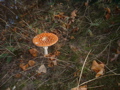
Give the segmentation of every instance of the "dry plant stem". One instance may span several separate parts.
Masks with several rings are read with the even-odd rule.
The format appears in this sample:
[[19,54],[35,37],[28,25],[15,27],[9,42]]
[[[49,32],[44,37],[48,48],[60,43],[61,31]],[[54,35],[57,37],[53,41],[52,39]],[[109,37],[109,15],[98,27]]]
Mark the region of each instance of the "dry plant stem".
[[99,87],[103,87],[105,85],[100,85],[100,86],[88,87],[88,89],[99,88]]
[[9,10],[12,14],[16,15],[14,12],[4,5],[1,4],[1,6]]
[[[0,85],[1,88],[5,83],[6,83],[15,75],[17,74],[15,74],[11,75],[5,82],[2,82],[4,83]],[[28,68],[27,70],[29,70],[39,65],[40,64],[36,64],[36,65]],[[22,74],[22,73],[26,71],[20,71],[22,72],[18,72]],[[0,81],[3,79],[5,79],[3,78],[7,75],[5,75]],[[7,74],[8,74],[8,73],[7,72]],[[19,86],[20,86],[20,85],[19,84]]]
[[51,79],[49,79],[45,81],[38,85],[37,89],[45,83]]
[[90,50],[87,55],[83,64],[81,72],[79,77],[78,86],[79,87],[81,79],[83,72],[83,70],[85,66],[85,64],[91,51],[92,50]]
[[109,58],[110,54],[110,50],[111,46],[111,40],[110,43],[108,52],[108,56],[107,60],[106,65],[108,65],[110,57]]
[[110,75],[106,75],[96,78],[94,78],[85,82],[82,83],[78,86],[81,86],[88,83],[98,79],[103,78],[109,76],[120,76],[120,74],[108,74]]

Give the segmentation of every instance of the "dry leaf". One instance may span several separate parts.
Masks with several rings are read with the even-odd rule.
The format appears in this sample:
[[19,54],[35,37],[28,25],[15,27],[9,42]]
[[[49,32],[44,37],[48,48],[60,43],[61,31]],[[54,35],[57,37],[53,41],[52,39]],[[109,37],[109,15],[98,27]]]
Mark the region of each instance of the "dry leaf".
[[5,89],[8,90],[12,90],[9,88]]
[[75,37],[74,36],[70,36],[70,39],[75,39]]
[[74,72],[74,77],[79,76],[80,72],[80,70],[76,70],[78,71]]
[[34,66],[35,65],[35,61],[31,60],[29,60],[28,63],[29,66]]
[[31,49],[29,49],[30,54],[35,57],[38,56],[38,52],[37,49],[33,48]]
[[47,70],[44,64],[40,66],[36,72],[39,73],[46,73],[47,71]]
[[111,16],[108,12],[105,16],[106,20],[110,19],[110,15]]
[[28,64],[24,65],[26,64],[22,63],[18,66],[23,70],[26,71],[28,67]]
[[17,74],[13,77],[20,78],[22,76],[19,72],[18,74]]
[[49,61],[48,63],[48,67],[55,67],[53,66],[57,65],[57,60],[52,60],[54,61]]
[[74,33],[78,31],[79,29],[80,28],[76,27],[72,29],[71,33]]
[[97,73],[95,77],[98,77],[104,74],[104,66],[106,66],[102,63],[100,64],[98,63],[94,60],[92,64],[92,65],[91,69]]
[[49,59],[50,60],[55,60],[56,55],[55,57],[55,55],[51,55]]
[[87,0],[85,3],[86,8],[89,4],[89,2]]
[[106,12],[110,14],[111,12],[110,8],[106,7],[108,8],[105,8]]
[[66,16],[65,17],[63,12],[59,13],[58,15],[54,15],[54,17],[60,19],[64,19]]
[[72,11],[71,14],[71,18],[75,18],[77,15],[76,16],[77,10],[76,9]]
[[60,54],[60,53],[57,49],[54,53],[55,56],[59,56]]
[[81,86],[70,89],[72,90],[87,90],[87,85],[83,85],[85,86]]

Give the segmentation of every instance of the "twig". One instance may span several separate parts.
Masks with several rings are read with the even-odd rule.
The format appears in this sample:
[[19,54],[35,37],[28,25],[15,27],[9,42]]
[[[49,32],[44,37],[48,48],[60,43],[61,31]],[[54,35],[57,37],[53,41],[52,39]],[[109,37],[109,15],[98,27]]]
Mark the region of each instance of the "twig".
[[99,87],[103,87],[105,85],[100,85],[100,86],[88,87],[88,89],[99,88]]
[[109,74],[111,75],[106,75],[96,78],[94,78],[85,82],[84,82],[78,86],[80,86],[86,84],[95,80],[109,76],[119,76],[120,74]]
[[81,79],[83,72],[83,70],[85,66],[85,64],[91,51],[92,50],[90,50],[87,55],[83,64],[81,72],[79,77],[78,86],[78,88],[81,80]]

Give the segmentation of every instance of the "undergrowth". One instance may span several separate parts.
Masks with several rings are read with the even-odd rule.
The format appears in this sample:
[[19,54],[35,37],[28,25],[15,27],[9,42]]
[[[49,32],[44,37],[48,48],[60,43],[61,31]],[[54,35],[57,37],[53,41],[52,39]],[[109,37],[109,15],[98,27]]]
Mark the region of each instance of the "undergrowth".
[[[119,67],[120,62],[120,58],[115,59],[117,60],[111,61],[114,56],[118,47],[117,42],[120,38],[120,12],[116,13],[115,9],[116,5],[113,3],[96,2],[87,6],[84,5],[85,2],[77,2],[66,0],[67,1],[62,0],[60,3],[59,1],[53,2],[39,2],[35,1],[31,1],[28,5],[26,2],[17,2],[18,6],[18,10],[10,8],[6,10],[10,13],[8,13],[8,17],[11,19],[18,17],[18,19],[14,19],[14,23],[12,24],[4,18],[2,19],[2,23],[0,28],[1,32],[0,43],[0,68],[1,66],[0,73],[1,71],[0,78],[0,84],[1,90],[7,90],[8,87],[11,90],[69,90],[74,87],[78,85],[87,85],[88,90],[120,90],[120,65]],[[51,67],[49,67],[47,62],[48,58],[44,57],[43,53],[43,49],[40,47],[36,47],[32,42],[33,37],[36,35],[45,32],[51,32],[55,34],[59,37],[59,41],[54,45],[49,48],[49,52],[59,51],[60,54],[57,58],[58,65]],[[95,60],[105,64],[105,74],[95,79],[95,73],[91,69],[92,61]],[[67,27],[68,19],[55,18],[55,15],[59,15],[60,13],[64,13],[64,15],[70,17],[71,12],[76,9],[77,11],[76,16],[73,23]],[[30,60],[34,60],[36,62],[35,66],[31,67],[26,71],[23,71],[18,65],[22,62],[26,63]],[[37,75],[36,71],[40,65],[44,64],[46,67],[48,72],[41,75]],[[29,52],[30,48],[35,48],[39,51],[39,55],[37,57],[33,57]],[[111,9],[111,15],[109,19],[105,18],[106,11],[105,8],[108,7]],[[81,81],[79,82],[82,67],[85,60],[90,50],[91,50],[84,67]],[[20,77],[16,76],[18,74],[22,75]],[[17,15],[13,15],[13,11],[15,14]],[[7,12],[6,15],[7,16]]]

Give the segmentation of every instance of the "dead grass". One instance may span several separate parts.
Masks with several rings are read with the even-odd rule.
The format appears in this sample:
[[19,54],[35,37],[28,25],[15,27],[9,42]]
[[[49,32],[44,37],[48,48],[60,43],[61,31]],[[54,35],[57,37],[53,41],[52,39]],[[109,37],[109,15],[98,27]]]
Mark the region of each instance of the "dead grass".
[[[18,12],[19,20],[14,22],[16,23],[6,28],[1,27],[0,40],[1,38],[0,45],[0,65],[1,69],[0,80],[0,86],[2,90],[6,90],[8,88],[12,89],[16,87],[16,90],[30,90],[28,89],[37,90],[69,90],[74,87],[81,85],[88,85],[88,90],[116,90],[120,88],[120,78],[119,76],[120,72],[119,67],[120,61],[119,57],[117,60],[110,62],[111,58],[113,58],[118,46],[116,41],[120,39],[120,13],[116,14],[115,11],[115,4],[109,4],[97,2],[89,6],[85,7],[83,2],[78,2],[73,4],[73,2],[68,2],[60,3],[56,2],[55,4],[46,3],[40,7],[34,5],[38,4],[36,2],[31,5],[26,5],[26,10],[20,11],[24,8],[19,4],[20,9]],[[48,67],[48,58],[43,57],[43,49],[35,46],[32,42],[32,38],[36,35],[43,32],[50,32],[54,33],[58,35],[59,39],[58,43],[53,46],[49,48],[49,52],[60,51],[60,54],[57,58],[58,65],[53,67]],[[106,66],[105,67],[105,75],[95,79],[95,73],[90,69],[92,64],[93,59],[99,62],[103,62]],[[71,12],[75,9],[79,10],[78,11],[74,21],[69,27],[66,27],[67,23],[68,23],[68,19],[58,19],[53,16],[64,12],[64,15],[70,17]],[[22,62],[26,63],[30,60],[34,60],[36,62],[35,66],[27,68],[27,71],[23,71],[18,65]],[[36,71],[40,65],[44,64],[47,67],[47,73],[40,75],[37,74]],[[111,16],[108,20],[104,19],[105,11],[105,5],[108,5],[112,11]],[[36,57],[31,56],[29,52],[29,48],[35,48],[39,51],[39,55]],[[76,31],[75,28],[79,28]],[[89,53],[90,49],[92,51]],[[18,77],[15,75],[20,75]]]

